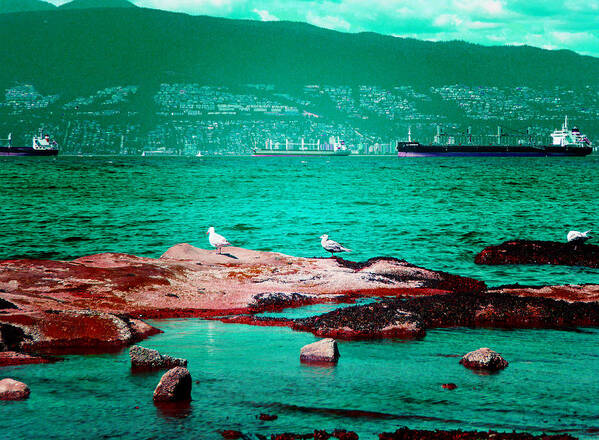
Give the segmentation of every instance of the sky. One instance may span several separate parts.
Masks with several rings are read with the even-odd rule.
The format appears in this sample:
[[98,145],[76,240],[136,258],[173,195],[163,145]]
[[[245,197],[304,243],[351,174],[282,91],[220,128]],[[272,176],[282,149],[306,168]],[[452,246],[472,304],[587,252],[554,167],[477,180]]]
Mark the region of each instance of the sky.
[[[571,49],[581,54],[599,57],[599,0],[298,0],[294,1],[284,0],[131,0],[138,6],[154,8],[191,14],[260,20],[285,20],[306,22],[317,26],[345,32],[371,31],[394,36],[436,41],[460,40],[487,45],[528,45],[549,49]],[[68,0],[48,0],[58,6]]]

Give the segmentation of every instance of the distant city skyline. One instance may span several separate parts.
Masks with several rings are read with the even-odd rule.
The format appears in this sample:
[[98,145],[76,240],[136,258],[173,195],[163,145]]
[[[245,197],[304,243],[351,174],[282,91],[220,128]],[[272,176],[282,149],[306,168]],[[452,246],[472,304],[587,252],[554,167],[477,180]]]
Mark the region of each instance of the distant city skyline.
[[[240,19],[250,19],[266,21],[283,20],[306,22],[317,26],[344,32],[357,32],[370,31],[394,36],[436,41],[459,40],[486,45],[528,45],[549,49],[569,49],[584,55],[599,57],[599,0],[556,0],[551,2],[544,0],[399,0],[395,1],[383,0],[302,0],[296,1],[272,0],[133,0],[134,5],[197,15],[207,15]],[[56,5],[67,4],[69,0],[47,0]]]

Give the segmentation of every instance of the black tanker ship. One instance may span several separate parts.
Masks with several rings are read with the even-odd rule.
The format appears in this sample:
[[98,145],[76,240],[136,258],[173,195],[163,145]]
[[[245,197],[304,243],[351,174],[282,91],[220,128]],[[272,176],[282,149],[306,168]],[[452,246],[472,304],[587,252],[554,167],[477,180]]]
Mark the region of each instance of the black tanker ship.
[[[547,144],[541,143],[536,143],[532,135],[508,136],[499,126],[497,135],[487,136],[473,136],[470,131],[464,136],[452,136],[442,133],[439,127],[433,143],[425,145],[411,139],[411,130],[408,134],[408,141],[397,141],[398,157],[474,157],[478,156],[487,157],[513,156],[532,157],[561,156],[585,156],[590,154],[593,150],[591,143],[585,135],[581,134],[578,128],[568,129],[567,116],[561,130],[556,130],[551,134],[552,142]],[[483,138],[489,142],[479,142]]]

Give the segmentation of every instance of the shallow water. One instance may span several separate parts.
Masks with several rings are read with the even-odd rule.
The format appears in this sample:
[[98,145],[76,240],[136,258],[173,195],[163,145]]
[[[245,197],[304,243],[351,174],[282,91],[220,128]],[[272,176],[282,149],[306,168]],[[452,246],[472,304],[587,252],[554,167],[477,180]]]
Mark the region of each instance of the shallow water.
[[[0,158],[2,229],[0,233],[0,258],[26,256],[63,260],[97,252],[114,251],[157,257],[175,243],[186,242],[207,248],[206,229],[212,225],[236,245],[303,256],[325,256],[317,238],[324,232],[355,251],[349,256],[354,260],[390,254],[426,267],[476,277],[492,285],[516,282],[530,284],[599,282],[599,269],[551,266],[491,267],[474,265],[473,256],[485,246],[514,238],[563,240],[568,229],[592,229],[597,221],[597,155],[585,158],[447,158],[399,159],[391,157],[301,158],[85,158],[61,156],[55,159]],[[190,319],[154,322],[166,332],[141,344],[187,360],[195,383],[190,407],[168,415],[153,405],[151,396],[162,372],[132,376],[127,352],[94,356],[69,356],[58,364],[4,368],[0,374],[26,382],[33,389],[29,401],[0,403],[0,438],[219,438],[218,429],[234,429],[261,434],[341,427],[358,431],[363,439],[399,427],[551,431],[565,430],[583,438],[597,435],[587,430],[599,427],[597,329],[581,332],[546,331],[434,330],[420,341],[340,342],[341,360],[335,368],[310,368],[299,363],[299,349],[316,338],[284,328],[265,328]],[[460,366],[455,356],[486,345],[502,353],[511,365],[498,375],[479,376]],[[275,315],[298,317],[330,310],[334,305],[316,305]],[[280,415],[275,422],[261,422],[255,417],[263,412]],[[442,390],[441,383],[456,382],[458,390]]]
[[[194,383],[190,407],[166,414],[152,404],[152,392],[163,372],[132,376],[127,352],[97,356],[71,356],[58,364],[7,368],[2,373],[28,383],[32,390],[31,398],[23,402],[0,402],[0,431],[5,438],[18,439],[40,438],[47,432],[49,438],[153,438],[219,439],[221,429],[237,429],[247,433],[310,432],[315,428],[325,429],[344,428],[356,430],[363,439],[376,438],[374,434],[399,427],[461,429],[550,432],[565,430],[577,436],[592,438],[587,429],[599,427],[599,383],[596,379],[599,357],[596,352],[597,330],[582,332],[544,331],[434,330],[420,341],[339,342],[341,357],[337,367],[325,368],[299,364],[299,349],[316,339],[310,334],[294,332],[286,328],[264,328],[191,319],[154,322],[166,332],[141,344],[166,353],[187,358]],[[477,375],[458,364],[459,358],[453,357],[482,346],[492,346],[511,362],[507,369],[495,375]],[[261,422],[256,417],[261,413],[277,414],[279,418],[273,422]],[[459,387],[451,392],[440,387],[447,382],[456,383]],[[356,410],[353,417],[347,410]]]

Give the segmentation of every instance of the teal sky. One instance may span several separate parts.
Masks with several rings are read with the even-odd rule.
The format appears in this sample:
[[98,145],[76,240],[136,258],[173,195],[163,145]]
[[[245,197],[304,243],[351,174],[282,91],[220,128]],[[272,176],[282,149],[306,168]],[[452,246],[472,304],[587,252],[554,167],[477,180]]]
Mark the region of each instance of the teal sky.
[[[518,45],[525,44],[548,49],[570,49],[579,53],[599,57],[599,0],[300,0],[296,1],[274,0],[132,0],[135,5],[173,11],[214,16],[262,20],[286,20],[307,22],[317,26],[348,32],[374,31],[383,34],[429,40],[460,40],[487,45]],[[62,4],[67,0],[50,0],[56,4]]]

